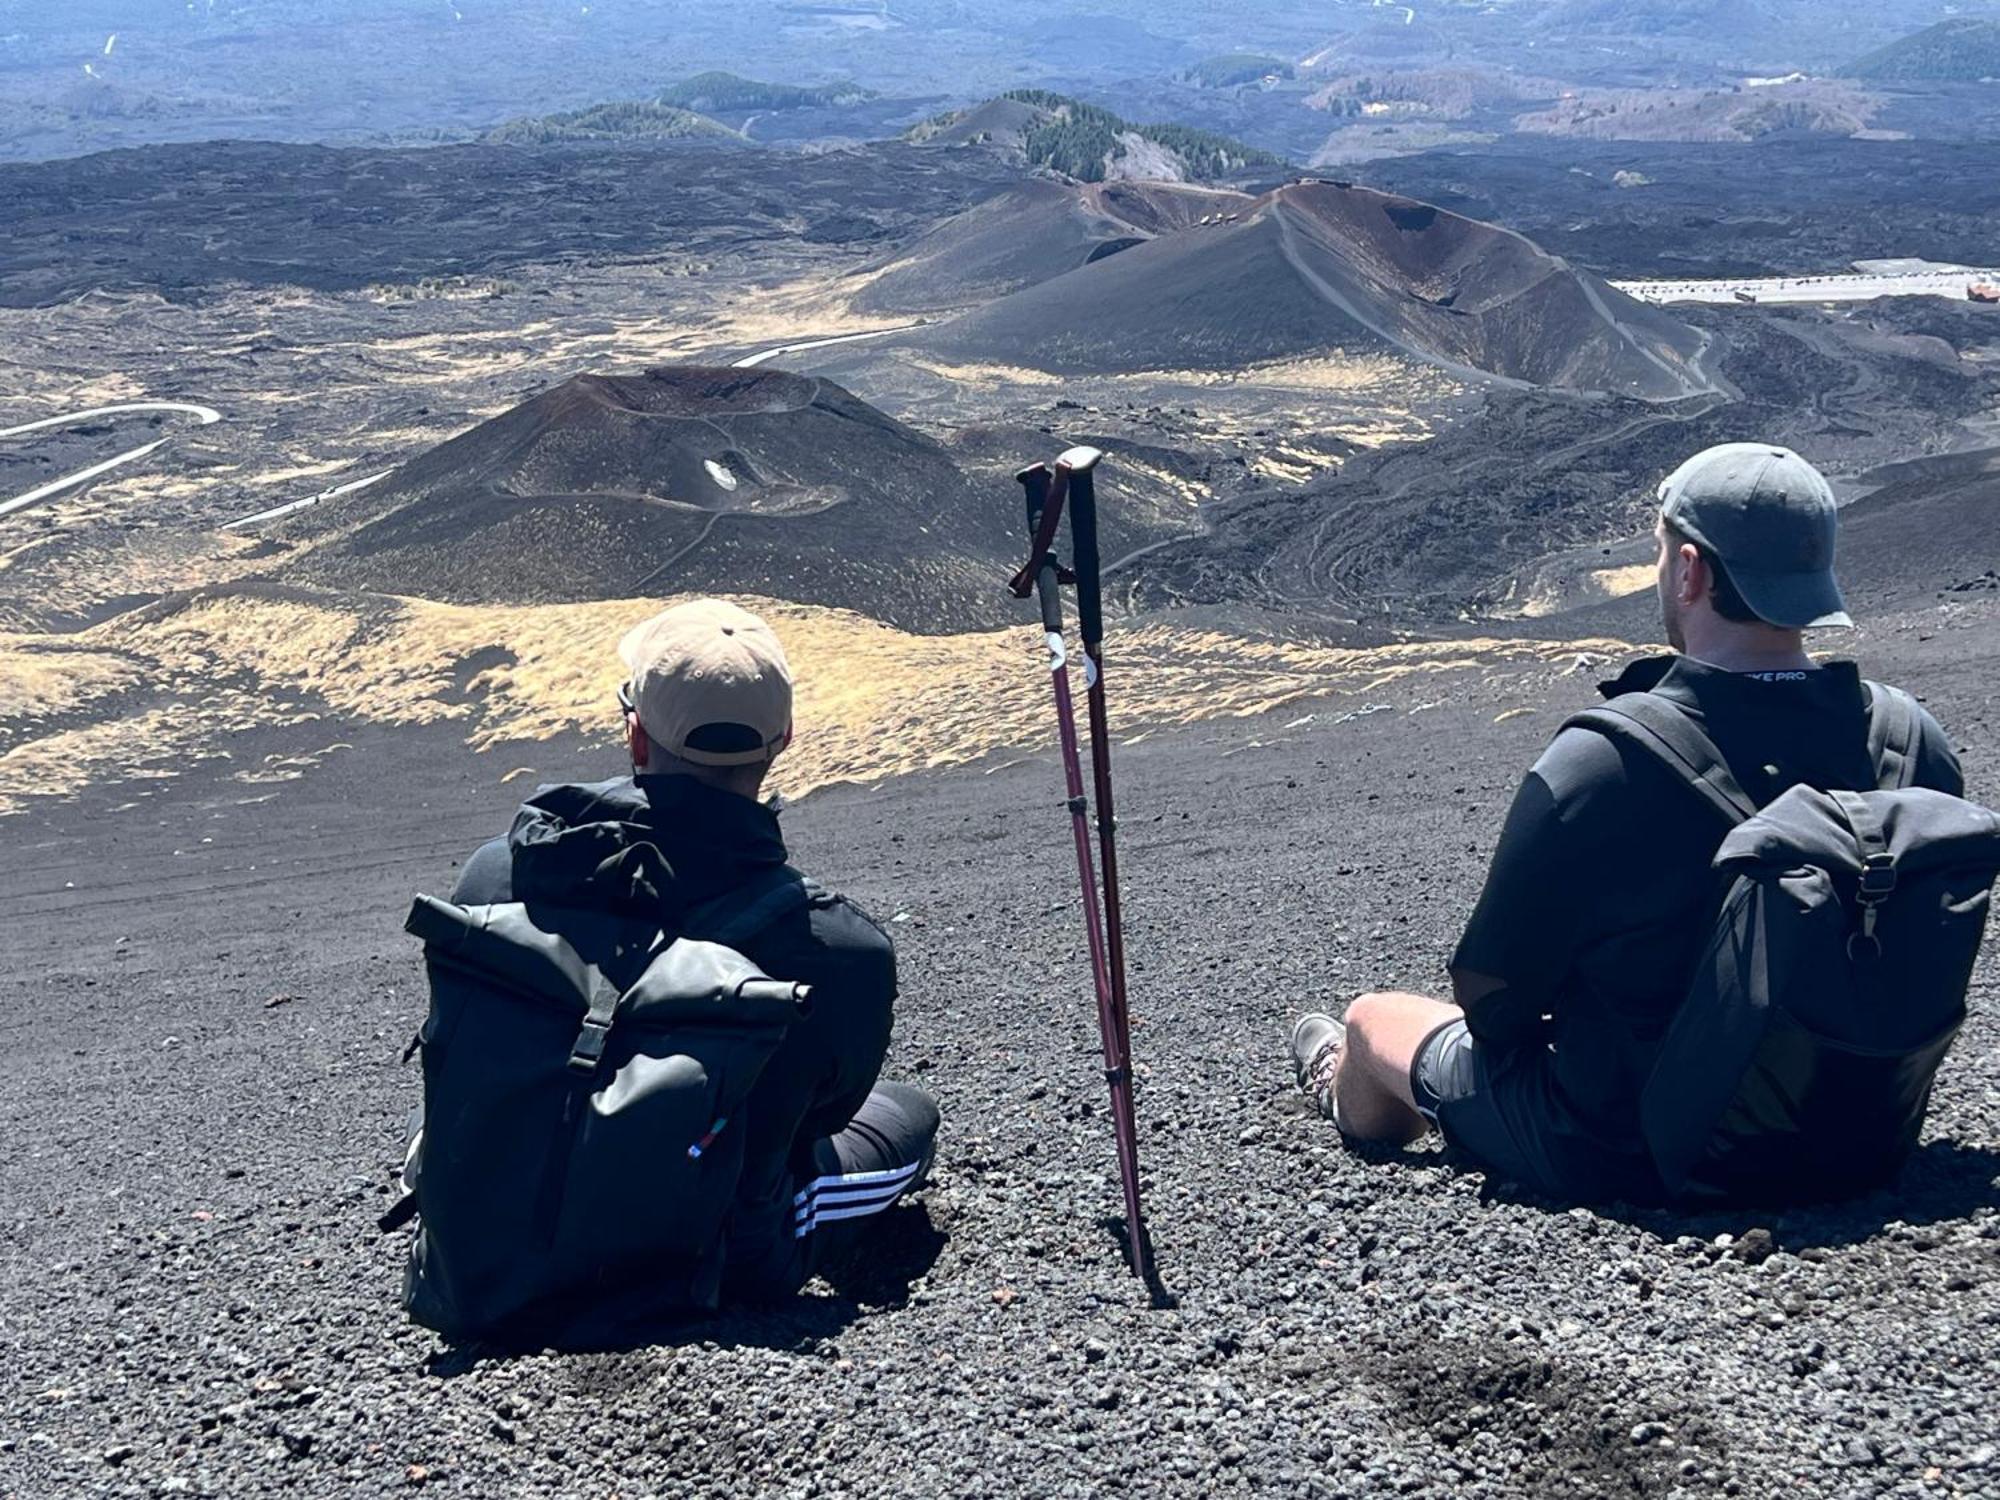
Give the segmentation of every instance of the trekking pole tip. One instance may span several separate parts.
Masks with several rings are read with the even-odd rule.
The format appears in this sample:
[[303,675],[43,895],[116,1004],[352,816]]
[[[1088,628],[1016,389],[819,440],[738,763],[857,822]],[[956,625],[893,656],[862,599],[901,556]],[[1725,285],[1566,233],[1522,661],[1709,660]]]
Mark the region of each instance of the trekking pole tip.
[[1062,453],[1057,461],[1058,466],[1072,473],[1081,473],[1090,471],[1103,459],[1103,453],[1099,449],[1084,445],[1077,445]]

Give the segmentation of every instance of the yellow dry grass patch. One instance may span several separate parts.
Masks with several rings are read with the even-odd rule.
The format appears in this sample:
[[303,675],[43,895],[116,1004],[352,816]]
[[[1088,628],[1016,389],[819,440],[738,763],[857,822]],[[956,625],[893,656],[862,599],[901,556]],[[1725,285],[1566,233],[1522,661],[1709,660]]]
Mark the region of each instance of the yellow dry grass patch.
[[1650,563],[1589,571],[1567,585],[1561,579],[1545,579],[1526,597],[1493,612],[1497,618],[1543,619],[1586,604],[1621,598],[1650,589],[1655,585],[1656,569]]
[[1593,571],[1589,576],[1593,585],[1602,598],[1609,599],[1622,598],[1654,587],[1657,575],[1656,565],[1651,564],[1634,565]]
[[[40,537],[0,555],[0,631],[35,632],[57,616],[86,616],[115,601],[155,596],[229,582],[258,566],[262,546],[256,539],[228,533],[181,534],[162,531],[120,532],[83,530]],[[73,645],[74,638],[58,638]]]
[[253,485],[264,486],[326,476],[351,466],[351,459],[316,460],[301,459],[295,467],[262,472],[248,477],[246,482]]
[[818,276],[749,291],[720,307],[703,334],[712,347],[717,344],[745,344],[757,347],[901,327],[912,322],[910,315],[867,313],[854,306],[855,297],[892,268],[886,266],[830,280]]
[[993,363],[952,363],[906,355],[909,365],[955,383],[979,386],[1086,386],[1099,383],[1112,388],[1128,386],[1307,391],[1322,394],[1378,394],[1392,388],[1402,392],[1417,391],[1442,397],[1457,389],[1453,381],[1429,369],[1392,355],[1337,355],[1263,362],[1230,369],[1167,369],[1076,375],[1031,367]]
[[0,722],[27,722],[54,717],[128,687],[140,678],[140,666],[128,657],[104,651],[75,648],[47,637],[0,634]]
[[[49,735],[16,718],[16,743],[0,757],[0,812],[17,810],[27,796],[63,793],[136,774],[163,775],[199,757],[227,754],[231,734],[256,726],[298,725],[324,707],[338,723],[393,725],[446,724],[475,749],[593,730],[616,736],[617,640],[632,623],[671,601],[654,599],[530,607],[461,607],[408,598],[230,594],[204,597],[179,610],[126,617],[67,638],[68,659],[49,642],[7,638],[0,664],[28,661],[70,710],[104,703],[105,719]],[[851,612],[743,598],[781,633],[799,679],[798,740],[778,766],[777,785],[793,795],[839,780],[867,780],[967,762],[997,748],[1040,744],[1051,736],[1040,635],[1034,628],[944,636],[911,635]],[[1580,645],[1486,640],[1351,650],[1244,639],[1165,623],[1116,634],[1111,647],[1119,731],[1264,711],[1305,696],[1371,693],[1397,680],[1557,658]],[[139,676],[155,694],[144,712],[120,718],[114,695]],[[268,778],[271,768],[245,766],[241,778]]]

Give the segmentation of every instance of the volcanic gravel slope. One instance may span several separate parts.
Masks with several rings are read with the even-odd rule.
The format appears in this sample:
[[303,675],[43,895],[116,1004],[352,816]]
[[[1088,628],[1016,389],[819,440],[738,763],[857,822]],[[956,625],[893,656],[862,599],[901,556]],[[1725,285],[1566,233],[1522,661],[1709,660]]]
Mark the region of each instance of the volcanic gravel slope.
[[[1722,309],[1697,315],[1730,344],[1722,370],[1743,397],[1706,396],[1673,403],[1552,399],[1533,393],[1498,392],[1427,442],[1358,453],[1338,471],[1300,487],[1247,493],[1208,510],[1205,532],[1134,558],[1126,575],[1143,605],[1255,601],[1301,613],[1434,625],[1493,612],[1548,554],[1587,548],[1592,568],[1651,561],[1649,544],[1627,557],[1618,544],[1650,532],[1658,483],[1691,453],[1724,441],[1784,442],[1833,473],[1882,490],[1854,504],[1842,543],[1845,579],[1865,602],[1922,599],[2000,565],[1999,490],[1988,449],[1892,463],[1903,455],[1962,447],[2000,392],[1990,360],[1956,355],[1939,334],[1977,350],[1976,314],[1939,302],[1943,316],[1893,303],[1839,315],[1811,312],[1744,323]],[[1621,618],[1591,620],[1585,628],[1611,633],[1633,627]]]
[[824,379],[772,370],[679,366],[628,376],[579,376],[423,454],[379,486],[299,514],[286,533],[311,544],[288,576],[459,602],[543,602],[679,592],[748,592],[858,609],[909,629],[958,629],[994,615],[994,572],[1017,548],[1012,511],[978,496],[941,446]]
[[944,221],[882,264],[856,299],[857,305],[872,311],[919,313],[961,309],[1045,281],[1130,247],[1149,237],[1241,211],[1254,201],[1249,195],[1223,189],[1164,183],[1119,181],[1085,185],[1031,177]]
[[[1160,1257],[1179,1307],[1147,1308],[1115,1249],[1116,1185],[1058,777],[1051,755],[808,799],[786,818],[797,859],[874,910],[900,942],[904,991],[890,1072],[935,1090],[947,1117],[934,1186],[903,1210],[878,1272],[766,1313],[723,1315],[626,1354],[479,1359],[405,1325],[394,1306],[406,1237],[377,1235],[418,1074],[397,1059],[424,1006],[417,952],[397,929],[411,891],[444,889],[454,860],[505,823],[524,781],[495,785],[499,766],[532,763],[543,777],[610,770],[610,748],[554,743],[468,757],[449,735],[367,738],[273,802],[197,775],[122,812],[108,795],[1,824],[7,937],[4,1201],[0,1494],[573,1496],[1424,1496],[1992,1495],[2000,1479],[1993,1401],[2000,1322],[2000,952],[1989,942],[1967,1027],[1942,1073],[1926,1140],[1898,1188],[1838,1210],[1683,1217],[1528,1202],[1433,1153],[1348,1153],[1290,1086],[1280,1035],[1291,1014],[1379,985],[1435,986],[1521,770],[1607,662],[1590,672],[1478,671],[1143,741],[1119,751],[1143,1156]],[[1986,595],[1875,623],[1857,641],[1867,668],[1909,682],[1955,732],[1977,794],[2000,796],[1993,665],[2000,600]]]
[[1844,514],[1840,545],[1850,586],[1866,599],[1893,590],[1899,580],[1914,574],[1934,581],[1933,587],[1958,592],[2000,588],[2000,447],[1890,465],[1865,477],[1882,487],[1853,504]]
[[1339,183],[1311,181],[1286,186],[1242,207],[1238,219],[1167,233],[1023,290],[911,339],[947,353],[1064,370],[1211,369],[1323,353],[1328,347],[1393,349],[1466,377],[1667,400],[1716,389],[1700,360],[1706,339],[1665,313],[1638,303],[1513,233],[1405,198]]

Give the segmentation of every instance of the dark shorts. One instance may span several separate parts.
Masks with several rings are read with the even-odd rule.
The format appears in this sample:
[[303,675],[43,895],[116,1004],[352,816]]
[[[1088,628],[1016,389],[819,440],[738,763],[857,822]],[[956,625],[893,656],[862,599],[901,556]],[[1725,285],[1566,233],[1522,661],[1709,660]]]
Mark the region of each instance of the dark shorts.
[[1440,1129],[1448,1144],[1476,1160],[1488,1173],[1546,1193],[1564,1195],[1571,1191],[1551,1154],[1546,1070],[1535,1053],[1515,1053],[1498,1060],[1470,1034],[1466,1021],[1459,1017],[1436,1028],[1417,1048],[1410,1071],[1412,1095],[1419,1111]]

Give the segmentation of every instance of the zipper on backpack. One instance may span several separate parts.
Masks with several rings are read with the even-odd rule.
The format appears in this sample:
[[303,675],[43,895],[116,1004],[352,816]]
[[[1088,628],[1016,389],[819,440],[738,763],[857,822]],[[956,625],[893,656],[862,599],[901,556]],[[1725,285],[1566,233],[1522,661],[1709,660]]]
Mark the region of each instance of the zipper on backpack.
[[687,1148],[687,1157],[692,1160],[699,1160],[713,1145],[728,1123],[728,1116],[719,1116],[713,1122],[706,1133]]

